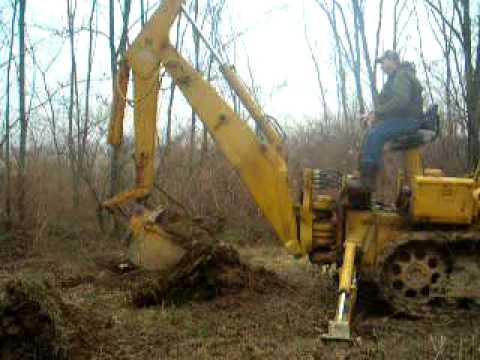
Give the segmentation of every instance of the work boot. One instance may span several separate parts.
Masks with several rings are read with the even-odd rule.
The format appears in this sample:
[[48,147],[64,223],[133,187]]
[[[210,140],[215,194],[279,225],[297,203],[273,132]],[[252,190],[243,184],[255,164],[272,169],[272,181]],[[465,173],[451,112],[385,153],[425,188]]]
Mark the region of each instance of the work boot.
[[361,174],[359,180],[362,192],[371,193],[375,192],[376,188],[376,173],[372,174]]
[[371,200],[372,194],[376,188],[376,181],[378,172],[376,168],[370,166],[368,167],[361,167],[359,176],[353,177],[347,179],[347,192],[349,203],[352,208],[362,210],[371,208]]
[[378,167],[373,165],[369,165],[363,164],[360,167],[360,181],[361,185],[365,192],[369,192],[371,193],[375,192],[376,188],[377,177],[378,171]]

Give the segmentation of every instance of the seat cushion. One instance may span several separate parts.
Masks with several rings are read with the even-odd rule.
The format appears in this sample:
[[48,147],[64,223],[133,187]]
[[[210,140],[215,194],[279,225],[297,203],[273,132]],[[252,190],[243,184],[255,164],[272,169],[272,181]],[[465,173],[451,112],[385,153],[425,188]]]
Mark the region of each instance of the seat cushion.
[[435,132],[431,130],[424,129],[420,129],[413,134],[405,136],[400,137],[391,142],[390,149],[394,151],[403,151],[411,149],[417,148],[430,142],[435,138]]

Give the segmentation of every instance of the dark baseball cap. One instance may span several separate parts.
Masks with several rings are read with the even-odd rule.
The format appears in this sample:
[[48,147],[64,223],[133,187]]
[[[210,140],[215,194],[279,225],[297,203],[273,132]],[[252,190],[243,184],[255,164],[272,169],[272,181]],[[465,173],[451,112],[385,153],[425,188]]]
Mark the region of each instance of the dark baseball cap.
[[392,50],[386,50],[382,56],[376,59],[376,63],[380,63],[384,60],[387,59],[396,61],[400,61],[400,57],[399,57],[398,53]]

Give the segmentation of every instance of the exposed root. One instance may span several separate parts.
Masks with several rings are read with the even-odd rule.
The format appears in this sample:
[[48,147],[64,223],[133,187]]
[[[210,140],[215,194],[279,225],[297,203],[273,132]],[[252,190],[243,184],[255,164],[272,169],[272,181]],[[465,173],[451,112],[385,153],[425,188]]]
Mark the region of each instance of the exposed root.
[[150,306],[165,303],[179,304],[191,301],[202,301],[214,299],[218,296],[237,293],[244,289],[248,289],[261,292],[270,285],[278,285],[282,282],[272,273],[263,268],[251,269],[245,264],[240,261],[239,254],[233,247],[222,244],[209,245],[211,244],[196,243],[169,274],[154,272],[146,273],[144,280],[137,283],[131,290],[131,300],[134,305],[140,307]]

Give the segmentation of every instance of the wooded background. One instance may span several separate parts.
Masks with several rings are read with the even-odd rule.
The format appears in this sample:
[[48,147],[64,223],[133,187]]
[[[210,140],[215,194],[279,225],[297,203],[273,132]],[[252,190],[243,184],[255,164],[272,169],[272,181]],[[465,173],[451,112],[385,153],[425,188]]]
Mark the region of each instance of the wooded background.
[[[42,2],[47,15],[50,8],[63,12],[63,23],[37,24],[38,4],[25,0],[0,0],[0,86],[0,115],[3,121],[0,143],[1,218],[6,227],[19,226],[33,229],[41,240],[52,228],[90,223],[104,231],[110,228],[100,207],[103,200],[131,186],[134,175],[131,131],[122,147],[109,147],[106,142],[110,106],[119,59],[160,3],[152,0],[59,0]],[[441,137],[425,150],[426,163],[444,168],[448,174],[464,174],[473,170],[479,161],[480,73],[480,2],[464,0],[303,0],[315,9],[315,22],[304,20],[302,36],[295,40],[308,47],[309,67],[286,69],[307,76],[316,86],[319,107],[309,117],[275,114],[285,126],[288,137],[290,176],[295,187],[304,167],[336,168],[345,172],[354,171],[362,133],[357,114],[370,110],[384,80],[375,60],[386,48],[396,50],[413,62],[424,87],[425,103],[439,103],[441,111]],[[157,198],[167,192],[195,213],[228,214],[229,219],[245,225],[258,215],[258,210],[241,185],[236,174],[221,156],[195,113],[191,111],[168,75],[163,73],[158,131]],[[252,30],[235,22],[235,7],[227,0],[190,0],[185,4],[214,46],[226,54],[229,62],[235,65],[260,103],[267,106],[272,84],[258,83],[259,74],[247,51],[239,62],[243,34]],[[218,65],[181,15],[171,31],[174,44],[217,89],[246,121],[250,122],[247,113],[221,76]],[[277,11],[288,11],[289,1],[273,7],[265,16],[273,17]],[[131,123],[132,111],[128,109],[126,123]],[[329,57],[327,63],[319,56],[326,53]],[[299,56],[288,52],[288,46],[284,56]],[[272,38],[278,30],[271,28]]]

